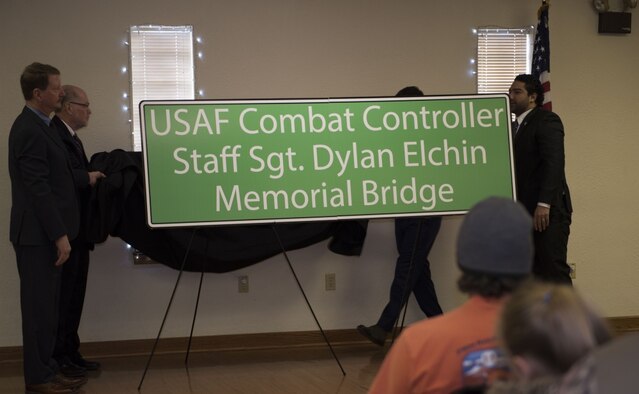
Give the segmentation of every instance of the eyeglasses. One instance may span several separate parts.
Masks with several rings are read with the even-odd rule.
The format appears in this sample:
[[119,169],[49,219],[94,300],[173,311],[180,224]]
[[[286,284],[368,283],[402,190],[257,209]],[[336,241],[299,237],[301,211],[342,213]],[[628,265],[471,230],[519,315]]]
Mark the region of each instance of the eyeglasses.
[[82,103],[70,101],[69,103],[78,105],[83,107],[87,108],[91,105],[88,103]]

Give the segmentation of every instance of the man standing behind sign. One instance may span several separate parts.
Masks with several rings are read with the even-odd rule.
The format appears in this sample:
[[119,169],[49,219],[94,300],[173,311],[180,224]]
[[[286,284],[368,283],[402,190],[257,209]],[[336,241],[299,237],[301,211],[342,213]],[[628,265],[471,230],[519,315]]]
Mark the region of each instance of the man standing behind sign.
[[57,130],[69,154],[82,219],[78,236],[71,241],[72,250],[69,259],[62,269],[61,288],[58,330],[54,356],[60,366],[61,372],[68,376],[83,376],[86,370],[96,370],[100,367],[99,363],[85,360],[79,352],[80,341],[78,333],[85,295],[89,264],[89,251],[94,247],[86,238],[86,226],[84,222],[90,190],[104,174],[98,171],[88,172],[88,161],[82,144],[77,134],[78,130],[84,128],[88,123],[91,111],[86,93],[78,87],[69,85],[63,86],[65,95],[62,101],[62,106],[56,110],[56,115],[52,120],[52,124]]
[[[396,244],[399,254],[396,263],[395,274],[390,291],[390,298],[377,323],[371,326],[360,325],[357,328],[360,333],[372,342],[380,346],[384,345],[387,336],[397,322],[402,309],[412,291],[420,307],[427,317],[431,317],[442,314],[442,310],[439,304],[431,276],[428,255],[441,227],[441,217],[409,217],[395,219],[395,230]],[[410,86],[400,90],[395,96],[400,97],[420,97],[424,95],[420,89],[414,86]]]
[[570,229],[572,206],[564,170],[564,133],[563,124],[557,114],[541,109],[544,99],[543,87],[538,79],[528,74],[523,74],[516,77],[509,91],[511,109],[517,118],[513,126],[514,140],[513,144],[517,193],[518,198],[533,217],[535,254],[533,272],[540,279],[571,284],[570,269],[567,263],[567,246]]

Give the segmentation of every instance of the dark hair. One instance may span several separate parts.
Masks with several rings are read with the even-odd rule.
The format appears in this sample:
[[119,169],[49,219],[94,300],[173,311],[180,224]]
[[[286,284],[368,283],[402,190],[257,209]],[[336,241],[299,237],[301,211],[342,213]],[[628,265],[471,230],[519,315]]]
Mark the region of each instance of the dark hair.
[[34,62],[30,65],[26,66],[20,78],[20,83],[23,95],[26,100],[33,98],[33,90],[35,89],[46,90],[49,83],[49,75],[60,75],[59,70],[51,65]]
[[423,93],[418,87],[414,86],[408,86],[406,87],[401,89],[396,95],[396,97],[420,97],[425,95]]
[[486,298],[499,298],[505,295],[512,293],[522,282],[526,280],[528,276],[515,276],[493,275],[481,273],[476,273],[467,271],[463,271],[461,276],[458,280],[458,287],[462,292],[473,295],[479,295]]
[[533,94],[537,94],[535,102],[537,106],[542,106],[544,101],[544,92],[543,87],[539,79],[531,74],[521,74],[515,77],[515,81],[519,81],[525,83],[525,88],[529,95]]

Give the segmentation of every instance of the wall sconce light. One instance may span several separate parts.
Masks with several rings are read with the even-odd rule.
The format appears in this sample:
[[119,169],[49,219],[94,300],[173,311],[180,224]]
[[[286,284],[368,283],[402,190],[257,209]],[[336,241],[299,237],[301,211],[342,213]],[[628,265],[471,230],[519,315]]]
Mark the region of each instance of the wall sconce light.
[[625,34],[629,34],[631,31],[631,14],[629,11],[637,6],[637,0],[622,0],[624,8],[622,12],[611,12],[610,9],[609,0],[593,0],[593,6],[599,14],[598,33]]

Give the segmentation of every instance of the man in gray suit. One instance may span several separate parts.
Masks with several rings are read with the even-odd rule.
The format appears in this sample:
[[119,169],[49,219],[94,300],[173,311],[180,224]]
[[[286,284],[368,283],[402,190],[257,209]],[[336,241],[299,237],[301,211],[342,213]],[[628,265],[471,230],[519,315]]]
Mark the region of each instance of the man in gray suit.
[[60,74],[56,68],[46,64],[34,63],[25,68],[20,79],[25,105],[22,112],[16,119],[9,133],[8,158],[12,192],[12,202],[10,224],[10,240],[14,247],[20,280],[20,289],[22,320],[24,375],[27,393],[73,393],[86,382],[86,378],[72,379],[57,375],[58,367],[52,356],[55,344],[58,314],[58,303],[61,267],[69,257],[71,250],[70,240],[77,236],[79,224],[79,211],[70,164],[65,148],[56,131],[50,127],[49,115],[60,106],[64,93],[61,87]]

